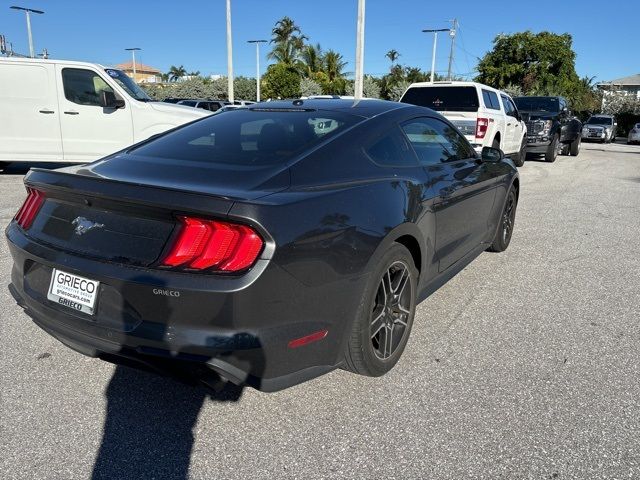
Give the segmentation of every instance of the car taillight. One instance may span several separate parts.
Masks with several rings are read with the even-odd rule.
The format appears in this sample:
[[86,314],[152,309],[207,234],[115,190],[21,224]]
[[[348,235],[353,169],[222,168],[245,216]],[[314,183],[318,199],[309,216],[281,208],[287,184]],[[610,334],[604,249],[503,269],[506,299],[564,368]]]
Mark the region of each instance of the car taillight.
[[479,118],[481,117],[477,118],[475,137],[480,139],[484,138],[488,128],[489,120],[490,119],[484,118]]
[[209,269],[225,272],[237,272],[248,268],[253,265],[264,246],[264,242],[257,232],[249,226],[219,221],[181,216],[177,218],[181,224],[179,233],[169,252],[161,262],[163,266],[200,270]]
[[27,187],[28,196],[20,209],[17,213],[15,217],[16,222],[25,230],[29,229],[33,222],[39,210],[44,202],[45,196],[41,191],[30,187]]

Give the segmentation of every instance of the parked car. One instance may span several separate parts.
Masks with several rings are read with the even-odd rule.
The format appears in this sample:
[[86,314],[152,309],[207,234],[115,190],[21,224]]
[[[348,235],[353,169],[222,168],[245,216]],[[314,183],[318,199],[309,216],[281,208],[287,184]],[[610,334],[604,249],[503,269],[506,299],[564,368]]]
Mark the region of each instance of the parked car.
[[173,105],[153,102],[141,88],[121,71],[90,63],[26,58],[5,57],[0,59],[0,118],[12,120],[4,122],[0,131],[0,163],[4,164],[15,161],[26,162],[85,162],[92,161],[177,126],[205,116],[204,112]]
[[629,131],[627,143],[630,144],[640,143],[640,123],[636,123],[633,128]]
[[231,103],[227,101],[221,100],[194,99],[193,99],[183,99],[178,102],[178,105],[180,105],[203,109],[209,111],[214,112],[225,106],[231,105]]
[[531,96],[527,97],[517,97],[513,99],[527,125],[527,154],[537,155],[544,154],[546,162],[554,162],[559,153],[577,156],[580,151],[582,123],[577,118],[573,116],[566,98],[555,96]]
[[612,115],[592,115],[586,122],[583,127],[581,136],[583,140],[596,140],[605,143],[609,143],[615,139],[617,131],[617,123]]
[[411,84],[399,101],[430,108],[439,112],[454,124],[465,136],[478,153],[486,146],[502,149],[514,162],[518,166],[522,166],[525,158],[526,138],[526,125],[521,119],[518,110],[508,94],[479,83],[455,81],[456,82],[423,82]]
[[[412,326],[416,305],[487,249],[503,252],[511,242],[519,191],[518,171],[499,149],[485,147],[480,157],[450,121],[429,109],[387,101],[297,100],[272,102],[209,117],[134,146],[92,164],[55,170],[33,169],[25,176],[28,199],[5,231],[13,263],[10,291],[36,324],[71,348],[85,354],[154,366],[214,372],[233,382],[272,391],[298,383],[340,367],[362,375],[381,376],[395,365],[405,348]],[[328,121],[336,128],[316,130],[315,126]]]
[[181,101],[182,100],[186,100],[185,98],[177,97],[169,97],[164,99],[163,98],[162,102],[167,103],[171,103],[175,104]]

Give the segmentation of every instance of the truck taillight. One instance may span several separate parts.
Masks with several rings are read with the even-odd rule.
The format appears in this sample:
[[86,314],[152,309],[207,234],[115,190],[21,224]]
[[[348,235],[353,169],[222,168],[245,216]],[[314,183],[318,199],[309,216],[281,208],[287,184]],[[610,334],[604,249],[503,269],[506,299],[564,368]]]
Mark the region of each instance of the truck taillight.
[[15,217],[16,222],[25,230],[29,229],[33,222],[44,201],[45,197],[41,191],[30,187],[27,187],[28,196],[20,209],[17,213]]
[[264,242],[255,230],[249,226],[220,221],[209,220],[184,216],[177,217],[180,223],[180,231],[169,252],[161,262],[162,266],[179,267],[185,269],[202,270],[209,269],[213,271],[230,272],[236,272],[244,270],[252,266],[263,249]]
[[483,118],[479,117],[477,119],[475,136],[480,139],[484,138],[486,134],[488,127],[489,123],[489,119],[487,118]]

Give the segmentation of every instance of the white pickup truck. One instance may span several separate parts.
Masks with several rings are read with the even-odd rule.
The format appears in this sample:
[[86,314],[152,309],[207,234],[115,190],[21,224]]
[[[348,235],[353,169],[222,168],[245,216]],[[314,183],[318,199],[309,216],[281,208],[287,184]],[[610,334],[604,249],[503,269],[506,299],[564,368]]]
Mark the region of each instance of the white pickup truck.
[[522,119],[511,97],[504,92],[476,82],[453,81],[449,82],[423,82],[411,84],[400,100],[402,102],[427,107],[438,112],[454,124],[465,136],[478,153],[485,146],[500,148],[518,166],[522,166],[526,157],[527,135],[526,124]]
[[95,160],[169,129],[211,114],[204,110],[152,101],[144,91],[123,72],[92,63],[24,58],[0,57],[0,117],[2,124],[0,131],[0,168],[11,162],[87,162]]

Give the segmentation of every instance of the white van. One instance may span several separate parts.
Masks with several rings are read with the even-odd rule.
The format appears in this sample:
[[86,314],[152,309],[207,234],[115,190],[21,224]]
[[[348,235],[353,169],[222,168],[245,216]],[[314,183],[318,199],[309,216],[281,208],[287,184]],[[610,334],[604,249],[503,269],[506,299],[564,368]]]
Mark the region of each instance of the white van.
[[145,92],[123,72],[95,64],[69,61],[0,57],[0,165],[15,161],[26,162],[89,162],[179,125],[210,115],[211,112],[166,103],[152,102]]
[[400,100],[402,102],[427,107],[437,111],[454,124],[465,136],[479,153],[484,146],[500,148],[512,159],[517,166],[522,166],[525,160],[527,141],[526,126],[510,96],[506,93],[476,82],[451,81],[447,82],[423,82],[411,84]]

